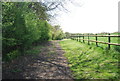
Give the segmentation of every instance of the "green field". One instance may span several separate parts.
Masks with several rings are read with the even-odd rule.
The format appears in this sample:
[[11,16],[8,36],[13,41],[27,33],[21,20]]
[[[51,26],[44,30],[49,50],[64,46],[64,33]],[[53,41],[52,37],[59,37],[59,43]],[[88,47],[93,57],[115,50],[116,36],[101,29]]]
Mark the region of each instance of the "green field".
[[[120,43],[119,40],[120,40],[120,38],[117,37],[110,37],[110,40],[111,42],[110,43],[117,43],[117,44]],[[97,41],[108,42],[108,37],[97,37]],[[98,46],[102,47],[102,48],[107,48],[108,46],[107,44],[98,43]],[[89,40],[96,40],[96,37],[89,37]],[[110,35],[120,35],[120,33],[111,33]],[[90,42],[90,44],[93,44],[94,45],[96,44],[96,42]],[[108,34],[98,34],[98,35],[108,35]],[[84,37],[84,39],[88,39],[88,37]],[[114,45],[111,45],[112,48],[115,47]],[[83,37],[80,37],[80,39],[83,39]],[[88,41],[85,41],[85,43],[88,43]],[[79,38],[76,38],[76,39],[79,39]],[[80,41],[83,42],[83,40]]]
[[74,75],[75,79],[117,79],[119,75],[118,72],[118,55],[120,54],[119,49],[118,47],[118,49],[104,50],[102,48],[94,46],[95,45],[89,45],[69,39],[65,39],[67,40],[60,41],[60,44],[62,48],[65,52],[65,56],[68,60],[70,68],[73,72],[73,77]]

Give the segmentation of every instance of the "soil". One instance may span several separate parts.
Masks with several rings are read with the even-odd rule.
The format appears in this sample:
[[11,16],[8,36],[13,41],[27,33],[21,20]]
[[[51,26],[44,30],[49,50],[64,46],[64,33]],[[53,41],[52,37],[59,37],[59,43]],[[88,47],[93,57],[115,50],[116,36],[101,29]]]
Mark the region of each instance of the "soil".
[[5,79],[69,79],[69,81],[73,81],[73,79],[69,66],[68,68],[68,63],[66,58],[64,57],[64,53],[65,53],[60,46],[58,42],[60,42],[55,40],[56,41],[50,41],[46,43],[42,44],[40,44],[44,47],[40,49],[42,51],[37,55],[27,55],[21,56],[18,58],[9,63],[3,63],[2,68],[2,78]]

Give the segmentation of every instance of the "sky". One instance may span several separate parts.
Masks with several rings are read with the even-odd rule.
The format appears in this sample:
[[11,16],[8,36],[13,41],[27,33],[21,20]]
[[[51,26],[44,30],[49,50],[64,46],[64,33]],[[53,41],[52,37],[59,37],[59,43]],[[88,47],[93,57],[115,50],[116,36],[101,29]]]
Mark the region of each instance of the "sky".
[[109,32],[114,32],[118,31],[118,3],[120,0],[73,0],[78,2],[74,3],[75,4],[77,5],[74,5],[70,3],[65,5],[66,7],[66,8],[70,11],[66,13],[61,11],[59,16],[56,17],[57,21],[63,30],[64,32],[77,33],[92,33]]

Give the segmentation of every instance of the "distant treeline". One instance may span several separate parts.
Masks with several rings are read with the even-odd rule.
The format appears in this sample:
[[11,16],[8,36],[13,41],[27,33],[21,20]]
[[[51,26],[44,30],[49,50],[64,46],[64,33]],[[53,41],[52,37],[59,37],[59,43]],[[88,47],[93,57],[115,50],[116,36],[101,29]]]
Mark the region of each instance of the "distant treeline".
[[[81,35],[85,34],[83,35],[89,35],[87,34],[92,35],[96,35],[94,34],[102,35],[100,34],[104,35],[103,34],[105,35],[110,34],[107,32],[95,33],[73,33],[65,32],[65,37],[67,38],[71,38],[69,37],[73,34],[74,34],[78,35],[77,34]],[[120,32],[112,32],[114,33],[110,33],[111,34],[120,35]]]
[[3,2],[2,5],[2,44],[3,42],[2,48],[2,52],[3,60],[9,60],[15,58],[19,55],[24,55],[25,50],[29,49],[33,44],[42,42],[50,40],[63,39],[64,35],[63,31],[62,30],[59,25],[53,26],[52,25],[48,23],[49,17],[50,19],[48,12],[47,14],[47,9],[40,4],[41,3],[33,2]]

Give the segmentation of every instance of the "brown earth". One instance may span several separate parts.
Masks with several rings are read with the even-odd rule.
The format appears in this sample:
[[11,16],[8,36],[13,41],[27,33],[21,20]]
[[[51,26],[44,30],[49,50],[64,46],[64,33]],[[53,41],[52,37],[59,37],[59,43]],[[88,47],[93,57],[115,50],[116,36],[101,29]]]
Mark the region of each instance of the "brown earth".
[[63,56],[64,52],[61,48],[58,42],[59,41],[50,41],[41,45],[44,47],[40,49],[42,51],[37,55],[27,55],[21,56],[18,58],[14,60],[10,63],[3,63],[2,70],[3,71],[2,74],[2,78],[5,79],[69,79],[69,81],[73,81],[73,78],[71,74],[70,68],[68,67],[68,63],[66,58]]

